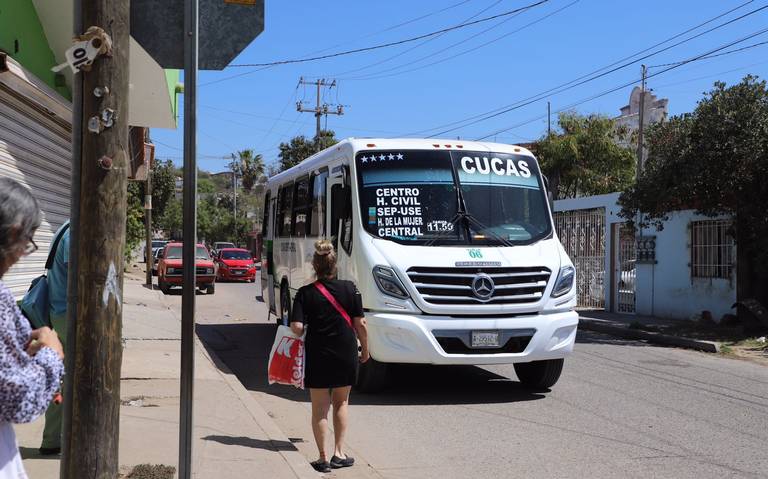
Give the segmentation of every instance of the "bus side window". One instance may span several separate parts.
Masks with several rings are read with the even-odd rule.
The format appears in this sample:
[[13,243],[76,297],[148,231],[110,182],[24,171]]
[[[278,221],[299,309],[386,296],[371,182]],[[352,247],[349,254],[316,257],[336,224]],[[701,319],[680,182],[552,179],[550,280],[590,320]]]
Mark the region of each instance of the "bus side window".
[[[335,248],[338,248],[339,236],[341,239],[341,246],[348,254],[351,253],[352,243],[352,229],[350,189],[337,184],[333,186],[331,193],[331,216],[332,220],[331,229],[332,236]],[[339,231],[339,220],[341,220],[341,231]]]
[[294,190],[293,211],[293,237],[302,237],[306,236],[307,228],[308,211],[309,203],[309,177],[305,177],[296,181]]
[[276,222],[278,227],[277,230],[278,236],[283,237],[288,237],[291,233],[292,211],[292,200],[293,184],[291,183],[280,188],[278,196],[278,213]]
[[263,208],[262,232],[262,238],[265,239],[267,238],[269,229],[269,213],[270,195],[271,197],[270,191],[267,191],[264,199]]
[[314,175],[311,183],[312,187],[311,213],[310,218],[309,236],[314,237],[324,237],[327,233],[325,224],[326,206],[326,189],[327,185],[328,171],[326,170]]

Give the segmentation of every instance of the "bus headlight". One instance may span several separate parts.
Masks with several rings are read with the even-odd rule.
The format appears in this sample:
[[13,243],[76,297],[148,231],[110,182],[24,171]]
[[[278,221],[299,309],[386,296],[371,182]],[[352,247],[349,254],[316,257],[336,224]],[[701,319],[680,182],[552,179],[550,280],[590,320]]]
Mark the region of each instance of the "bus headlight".
[[573,286],[575,278],[575,268],[571,266],[566,266],[561,268],[554,287],[551,294],[554,298],[562,296],[570,291]]
[[376,284],[382,293],[399,298],[408,298],[409,296],[404,286],[397,276],[392,268],[381,266],[375,266],[373,269],[373,274]]

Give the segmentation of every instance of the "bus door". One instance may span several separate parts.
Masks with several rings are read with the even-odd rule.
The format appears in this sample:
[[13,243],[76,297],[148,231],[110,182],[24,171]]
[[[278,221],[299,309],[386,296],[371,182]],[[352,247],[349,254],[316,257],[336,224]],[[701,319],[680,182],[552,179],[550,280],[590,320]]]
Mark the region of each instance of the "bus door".
[[343,164],[332,169],[328,182],[329,195],[328,222],[330,226],[330,236],[337,254],[337,262],[340,279],[349,279],[346,273],[349,269],[352,235],[352,223],[351,186],[349,176],[349,168]]
[[274,223],[276,202],[275,198],[271,198],[270,192],[268,191],[265,198],[264,207],[264,215],[262,227],[262,237],[263,245],[261,255],[262,266],[261,273],[262,296],[265,289],[267,296],[263,299],[267,302],[270,313],[276,314],[275,290],[274,285],[274,267],[273,244],[275,225]]

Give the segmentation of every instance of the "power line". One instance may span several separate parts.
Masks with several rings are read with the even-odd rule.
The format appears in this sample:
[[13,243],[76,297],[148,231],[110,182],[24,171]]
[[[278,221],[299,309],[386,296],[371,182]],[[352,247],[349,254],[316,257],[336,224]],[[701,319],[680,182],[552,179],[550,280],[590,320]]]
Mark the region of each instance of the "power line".
[[551,0],[540,0],[529,5],[477,20],[463,23],[421,35],[397,41],[366,47],[355,49],[324,55],[306,58],[276,61],[264,63],[244,64],[238,64],[230,65],[226,68],[245,67],[266,67],[309,62],[349,55],[391,47],[409,43],[444,33],[461,29],[519,13],[541,5]]
[[[389,74],[381,74],[406,67],[422,61],[444,52],[456,46],[465,44],[467,41],[460,41],[431,54],[420,58],[411,62],[364,76],[345,78],[345,80],[349,80],[360,81],[381,79],[408,73],[430,67],[453,59],[472,52],[496,42],[543,21],[578,3],[581,0],[574,0],[568,4],[535,20],[520,27],[481,44],[445,58],[411,69]],[[495,28],[512,19],[510,18],[479,33],[485,33]]]
[[[603,77],[646,59],[673,48],[752,15],[768,8],[768,4],[685,39],[625,63],[615,66],[628,58],[632,58],[638,55],[670,41],[732,12],[733,9],[672,37],[642,51],[570,81],[523,99],[487,112],[475,115],[437,127],[405,135],[406,136],[417,135],[448,126],[459,125],[430,135],[428,137],[439,136],[493,118],[536,102],[553,95],[561,93]],[[744,4],[735,8],[742,8]]]
[[[700,59],[706,59],[713,58],[727,55],[740,52],[747,50],[764,45],[768,44],[768,40],[750,45],[736,49],[707,56]],[[648,68],[655,68],[668,66],[677,64],[677,62],[670,63],[660,64],[648,66]]]
[[[673,64],[664,69],[648,75],[645,77],[648,79],[655,77],[692,62],[701,60],[714,53],[768,32],[768,28],[756,32],[704,53]],[[629,82],[573,103],[558,110],[554,113],[559,113],[574,108],[574,107],[612,93],[636,84],[639,79],[635,79]],[[520,127],[546,117],[546,115],[541,115],[527,121],[510,127],[495,131],[487,135],[477,138],[476,142],[507,131]]]
[[[424,41],[410,48],[382,60],[357,68],[332,75],[330,76],[341,77],[348,74],[358,72],[390,61],[406,54],[426,44],[439,38],[442,34],[424,40]],[[504,0],[496,0],[495,2],[481,10],[475,14],[465,19],[463,22],[470,21],[494,7]]]

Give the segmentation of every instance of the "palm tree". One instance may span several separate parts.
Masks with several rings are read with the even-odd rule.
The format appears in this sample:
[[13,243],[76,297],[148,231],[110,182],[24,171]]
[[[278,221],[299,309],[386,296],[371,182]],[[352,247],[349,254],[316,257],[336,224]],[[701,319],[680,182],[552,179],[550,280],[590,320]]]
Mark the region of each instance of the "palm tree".
[[265,169],[262,154],[254,154],[254,151],[250,149],[245,150],[238,151],[236,155],[232,153],[232,162],[230,166],[233,172],[241,177],[242,181],[242,187],[247,191],[251,191],[256,184],[257,184],[264,174]]

